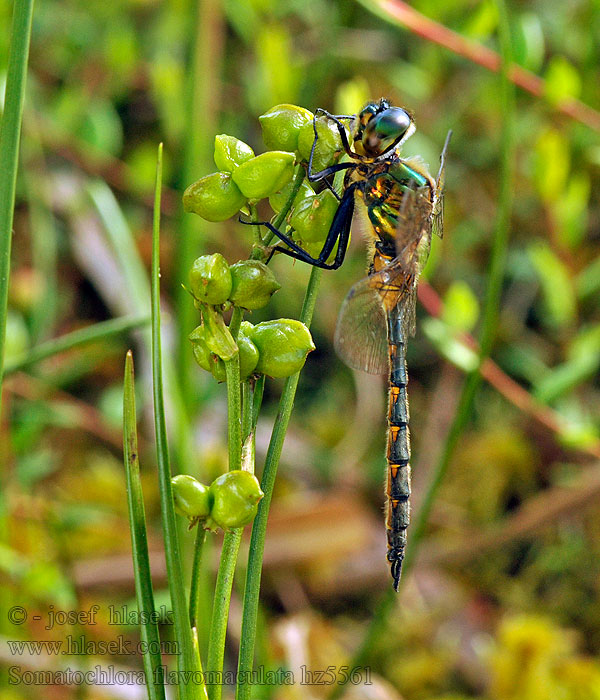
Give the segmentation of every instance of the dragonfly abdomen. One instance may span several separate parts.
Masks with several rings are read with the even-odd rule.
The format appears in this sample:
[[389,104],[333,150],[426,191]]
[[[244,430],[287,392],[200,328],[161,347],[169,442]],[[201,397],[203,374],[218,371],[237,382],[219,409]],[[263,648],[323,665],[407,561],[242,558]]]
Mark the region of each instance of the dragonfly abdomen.
[[395,590],[398,588],[406,545],[406,532],[410,519],[410,504],[409,500],[411,491],[409,415],[407,388],[408,378],[406,366],[405,344],[402,331],[402,323],[400,311],[396,308],[388,313],[388,332],[390,367],[387,458],[388,466],[386,489],[386,523],[388,547],[387,557],[390,564]]

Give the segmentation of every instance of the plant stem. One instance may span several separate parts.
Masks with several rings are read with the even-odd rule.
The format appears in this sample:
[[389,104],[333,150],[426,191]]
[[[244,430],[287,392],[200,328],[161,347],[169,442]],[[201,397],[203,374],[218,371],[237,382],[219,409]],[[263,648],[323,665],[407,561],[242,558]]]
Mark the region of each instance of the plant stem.
[[6,323],[12,239],[12,230],[21,126],[24,101],[33,8],[33,0],[21,0],[13,4],[13,14],[5,93],[4,108],[0,125],[0,318],[0,381],[3,372]]
[[254,389],[249,379],[242,383],[242,447],[253,429],[253,413],[254,393]]
[[243,528],[238,528],[224,534],[220,561],[216,584],[209,639],[208,653],[206,666],[208,679],[214,678],[217,682],[208,685],[209,700],[221,700],[223,686],[221,679],[223,668],[225,642],[234,574],[242,536]]
[[[291,414],[299,378],[299,372],[286,379],[280,402],[279,410],[268,449],[261,482],[261,487],[265,495],[259,504],[257,515],[253,523],[243,604],[242,623],[238,667],[238,681],[235,700],[249,700],[252,686],[248,681],[251,676],[253,666],[259,596],[267,521],[276,475],[285,437]],[[309,327],[312,318],[321,274],[320,268],[313,267],[311,273],[300,318]]]
[[252,415],[252,430],[254,431],[256,428],[259,413],[262,402],[264,392],[265,380],[265,376],[263,373],[258,379],[254,388],[253,396]]
[[229,330],[233,338],[236,342],[243,316],[242,309],[238,307],[234,307],[231,318],[229,326]]
[[146,522],[142,488],[140,477],[137,435],[133,360],[131,350],[126,355],[124,386],[123,413],[123,446],[127,488],[128,507],[132,549],[136,595],[139,612],[148,620],[140,625],[140,637],[148,650],[143,655],[143,661],[149,700],[165,700],[165,693],[163,669],[160,648],[160,640],[158,626],[154,618],[155,607],[148,550]]
[[[241,426],[241,396],[239,352],[237,352],[231,360],[225,362],[228,412],[228,440],[229,470],[239,470],[241,466],[241,447],[242,443]],[[235,307],[232,316],[229,328],[233,338],[236,340],[242,315],[240,307]]]
[[[209,678],[215,678],[217,682],[208,686],[210,700],[220,700],[222,693],[221,676],[223,669],[225,642],[233,581],[243,528],[239,528],[226,533],[224,537],[216,583],[209,637],[207,661],[207,672]],[[225,362],[227,386],[228,408],[228,436],[229,470],[241,470],[242,446],[242,421],[239,352],[230,360]],[[235,306],[229,326],[234,341],[237,337],[242,317],[242,310]]]
[[[198,655],[195,649],[192,630],[189,624],[188,612],[183,584],[182,568],[174,509],[171,481],[171,472],[165,418],[162,372],[162,360],[160,330],[159,249],[161,178],[162,168],[162,143],[159,147],[154,215],[152,258],[152,353],[153,387],[156,443],[162,520],[168,583],[173,611],[175,637],[179,645],[180,652],[178,658],[179,670],[185,674],[201,672]],[[202,700],[207,697],[204,685],[187,681],[184,676],[178,686],[181,700]]]
[[206,539],[206,532],[199,523],[197,526],[197,531],[195,543],[190,589],[189,612],[190,625],[193,629],[198,627],[198,615],[200,590],[201,568],[203,546]]

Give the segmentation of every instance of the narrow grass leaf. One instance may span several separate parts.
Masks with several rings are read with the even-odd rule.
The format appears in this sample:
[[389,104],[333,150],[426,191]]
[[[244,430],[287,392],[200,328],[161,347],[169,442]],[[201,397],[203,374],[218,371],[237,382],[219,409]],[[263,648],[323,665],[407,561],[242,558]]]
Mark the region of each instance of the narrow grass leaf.
[[[88,191],[103,223],[108,238],[113,248],[115,256],[123,273],[133,311],[137,314],[147,314],[150,291],[150,284],[144,264],[137,248],[134,236],[112,191],[103,180],[95,180],[88,184]],[[184,464],[192,448],[187,413],[183,404],[180,385],[171,355],[167,354],[164,359],[164,372],[168,389],[169,406],[173,413],[171,424],[173,430],[176,461],[177,464]],[[151,354],[151,339],[150,332],[144,332],[143,338]]]
[[152,353],[153,389],[156,441],[160,496],[167,574],[174,621],[174,634],[179,646],[178,667],[180,673],[179,696],[181,700],[203,700],[207,698],[206,689],[201,679],[201,668],[199,656],[194,646],[192,630],[189,623],[186,599],[183,583],[183,576],[171,484],[171,472],[165,420],[161,353],[160,320],[160,269],[159,256],[161,183],[162,177],[162,143],[158,152],[158,158],[153,231],[152,260]]
[[142,316],[131,316],[114,319],[94,324],[88,327],[74,331],[54,339],[41,343],[33,348],[24,356],[8,362],[5,369],[5,376],[15,372],[32,366],[46,359],[65,351],[80,347],[89,343],[107,340],[115,336],[123,334],[135,329],[149,324],[151,318],[147,315]]
[[136,246],[132,232],[112,191],[103,180],[95,180],[87,184],[87,189],[104,225],[105,230],[116,257],[124,274],[132,307],[138,313],[148,313],[149,288],[148,276]]
[[130,350],[126,357],[124,384],[123,415],[123,443],[127,488],[129,519],[132,547],[135,586],[138,609],[144,621],[140,626],[140,636],[148,651],[143,654],[143,661],[149,700],[165,700],[165,691],[158,625],[155,620],[155,608],[148,550],[145,513],[139,467],[139,456],[137,440],[134,371],[132,354]]
[[34,0],[21,0],[14,3],[13,17],[4,104],[4,109],[0,126],[0,355],[0,379],[3,369],[9,280],[11,253],[13,216],[21,125],[25,93],[27,68]]

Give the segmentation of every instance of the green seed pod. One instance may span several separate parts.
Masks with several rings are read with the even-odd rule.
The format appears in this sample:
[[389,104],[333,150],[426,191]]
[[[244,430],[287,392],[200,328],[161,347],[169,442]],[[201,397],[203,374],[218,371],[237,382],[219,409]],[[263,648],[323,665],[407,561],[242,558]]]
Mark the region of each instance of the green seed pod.
[[233,180],[231,174],[226,172],[219,172],[205,176],[188,187],[185,191],[183,197],[184,211],[196,213],[206,220],[213,222],[223,221],[233,216],[246,204],[247,200]]
[[188,338],[192,343],[192,347],[195,360],[201,367],[207,371],[211,371],[212,367],[215,362],[206,342],[205,331],[205,327],[201,324],[189,334]]
[[215,137],[214,157],[214,161],[217,167],[220,171],[231,172],[236,169],[239,165],[249,160],[255,156],[254,152],[250,146],[235,137],[224,134],[220,134]]
[[[247,326],[253,326],[244,322],[241,326],[236,341],[239,351],[240,373],[240,379],[243,381],[253,373],[258,362],[259,356],[258,350],[248,336],[249,331]],[[213,355],[210,370],[217,381],[222,382],[226,381],[226,371],[224,362],[216,356]]]
[[213,481],[209,489],[209,493],[212,500],[212,505],[207,527],[215,526],[227,530],[243,527],[253,521],[257,511],[258,503],[264,496],[259,483],[255,476],[249,472],[240,470],[233,470],[222,475]]
[[298,150],[298,134],[301,127],[308,123],[312,123],[313,115],[310,111],[296,105],[282,104],[274,107],[259,117],[265,145],[272,150],[294,151]]
[[282,189],[293,178],[293,169],[295,158],[294,153],[281,151],[269,151],[247,161],[238,166],[232,174],[232,178],[244,196],[251,200],[258,200],[268,197]]
[[[290,182],[278,192],[269,197],[269,202],[272,208],[275,212],[279,212],[285,205],[291,193],[293,186],[293,182]],[[305,179],[301,185],[295,198],[292,206],[295,207],[307,197],[314,195],[314,191],[310,185]]]
[[303,242],[321,242],[325,240],[338,207],[339,203],[336,197],[328,188],[321,192],[307,197],[295,207],[289,222],[295,229],[295,238]]
[[255,371],[274,377],[287,377],[293,375],[301,369],[309,352],[313,351],[315,347],[309,330],[302,322],[292,319],[279,319],[262,322],[256,325],[249,334],[251,339],[258,349],[259,353],[259,360]]
[[[313,164],[312,171],[317,172],[333,164],[336,159],[336,154],[343,150],[343,147],[340,135],[336,125],[332,122],[323,118],[319,118],[316,123],[317,127],[318,138],[313,159]],[[298,139],[298,150],[304,160],[308,161],[309,159],[315,136],[312,121],[310,124],[306,124],[300,129]]]
[[264,263],[254,260],[245,260],[233,264],[230,268],[232,279],[232,287],[229,299],[235,305],[250,310],[259,309],[265,306],[273,295],[281,286],[275,278],[272,272]]
[[199,518],[204,519],[208,517],[211,511],[212,499],[209,488],[205,485],[197,481],[192,475],[180,474],[175,476],[171,479],[175,508],[177,512],[189,518]]
[[191,291],[195,299],[205,304],[220,305],[228,299],[231,292],[232,278],[228,263],[220,253],[202,256],[195,260],[190,271],[189,278]]

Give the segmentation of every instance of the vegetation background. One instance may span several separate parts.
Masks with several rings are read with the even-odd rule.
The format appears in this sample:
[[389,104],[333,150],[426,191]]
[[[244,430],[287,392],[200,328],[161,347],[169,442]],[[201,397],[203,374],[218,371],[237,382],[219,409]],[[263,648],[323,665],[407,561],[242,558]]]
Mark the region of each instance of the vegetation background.
[[[181,195],[186,185],[215,169],[211,154],[215,133],[230,133],[263,151],[257,115],[282,102],[352,114],[382,95],[414,112],[418,129],[404,153],[422,155],[435,172],[447,129],[454,131],[447,167],[445,239],[435,242],[421,289],[417,335],[408,348],[416,510],[433,475],[473,354],[461,333],[477,332],[497,211],[502,126],[506,119],[496,62],[498,15],[495,1],[434,2],[289,0],[122,0],[118,2],[47,0],[35,6],[15,216],[1,433],[3,542],[0,546],[2,665],[37,671],[65,666],[46,654],[14,656],[5,640],[137,639],[137,625],[110,625],[109,606],[134,605],[121,434],[122,377],[125,351],[133,344],[138,372],[141,456],[157,603],[169,607],[162,552],[145,332],[116,336],[24,367],[17,362],[29,349],[51,338],[124,314],[148,314],[152,192],[158,142],[164,142],[165,180],[161,279],[168,360],[174,371],[167,388],[174,468],[208,482],[226,468],[226,400],[224,388],[194,364],[187,336],[198,314],[180,286],[194,257],[219,250],[231,263],[248,255],[251,235],[234,220],[212,225],[182,212]],[[600,471],[600,302],[600,140],[600,4],[595,0],[564,3],[512,2],[508,9],[516,65],[514,197],[497,335],[468,426],[460,438],[412,571],[366,650],[373,685],[349,688],[349,697],[424,700],[586,700],[600,697]],[[390,588],[381,510],[385,446],[385,393],[382,379],[353,373],[336,358],[331,346],[337,311],[347,290],[364,272],[364,246],[356,236],[342,269],[324,274],[312,329],[317,347],[306,363],[282,460],[267,533],[257,665],[294,671],[342,667],[361,643],[382,595]],[[310,268],[280,256],[272,264],[283,289],[251,320],[298,315]],[[132,688],[6,685],[3,699],[134,697]],[[256,698],[325,698],[331,686],[256,686]],[[260,467],[282,383],[269,380],[256,443]],[[86,610],[100,605],[95,626],[46,625],[49,610]],[[141,668],[140,657],[91,654],[76,657],[78,668],[115,664],[120,668]],[[234,582],[228,668],[235,669],[243,575]],[[0,79],[6,67],[12,2],[0,0]],[[12,626],[4,612],[18,604],[29,612],[26,624]]]

